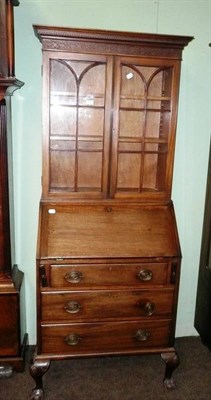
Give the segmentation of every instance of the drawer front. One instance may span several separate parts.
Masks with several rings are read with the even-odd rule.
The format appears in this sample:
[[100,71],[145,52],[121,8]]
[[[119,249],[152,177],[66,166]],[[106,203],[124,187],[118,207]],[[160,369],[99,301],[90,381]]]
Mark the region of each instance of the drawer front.
[[131,318],[142,316],[146,316],[150,317],[155,316],[171,316],[172,312],[173,296],[173,291],[172,287],[167,289],[145,290],[138,291],[120,290],[107,291],[109,290],[98,290],[79,292],[47,293],[42,293],[42,321],[74,321],[88,319],[122,318]]
[[142,350],[157,347],[167,346],[169,342],[171,324],[171,320],[149,321],[142,321],[95,323],[88,323],[61,325],[42,325],[42,353],[47,353],[71,355],[84,355],[107,354],[138,352]]
[[51,265],[50,271],[50,283],[52,287],[59,288],[69,287],[73,288],[80,287],[106,286],[127,285],[141,285],[162,284],[166,284],[168,280],[170,264],[166,263],[140,263],[136,264],[117,264],[81,265],[74,265],[70,266],[58,265]]

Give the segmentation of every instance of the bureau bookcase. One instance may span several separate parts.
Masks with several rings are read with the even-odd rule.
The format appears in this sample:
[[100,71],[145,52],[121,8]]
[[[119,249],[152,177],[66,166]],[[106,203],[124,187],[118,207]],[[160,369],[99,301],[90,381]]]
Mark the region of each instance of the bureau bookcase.
[[37,255],[37,349],[30,370],[36,383],[31,399],[43,398],[42,376],[48,370],[51,360],[69,359],[79,357],[107,355],[160,353],[166,364],[164,384],[168,389],[173,387],[172,371],[178,366],[179,360],[174,345],[175,326],[179,283],[181,254],[171,193],[179,88],[180,69],[182,50],[192,38],[188,37],[55,27],[34,26],[35,33],[43,45],[43,168]]

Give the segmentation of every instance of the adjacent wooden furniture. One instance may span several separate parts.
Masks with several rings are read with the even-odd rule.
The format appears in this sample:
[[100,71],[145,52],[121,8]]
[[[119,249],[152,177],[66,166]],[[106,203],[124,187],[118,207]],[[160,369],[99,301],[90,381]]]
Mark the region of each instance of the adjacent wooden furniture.
[[13,226],[13,204],[12,181],[11,148],[11,112],[10,108],[11,96],[15,90],[21,87],[24,84],[16,79],[14,69],[14,58],[13,7],[20,3],[14,0],[2,0],[0,6],[0,308],[1,312],[0,325],[0,369],[1,375],[8,374],[8,368],[15,369],[20,372],[24,367],[24,351],[27,338],[25,334],[23,344],[21,344],[20,323],[20,294],[23,277],[23,273],[18,269],[17,265],[12,267],[14,260],[14,245],[12,228]]
[[[201,247],[200,263],[199,268],[198,282],[196,302],[194,326],[200,335],[203,343],[211,350],[211,322],[210,324],[211,316],[211,144],[210,146],[210,150],[208,168],[207,180],[206,195],[204,213],[203,229]],[[208,46],[211,47],[211,42]]]
[[210,186],[211,178],[211,152],[210,152],[207,181],[206,200],[205,204],[204,217],[203,230],[201,248],[201,252],[199,272],[197,293],[195,315],[195,321],[194,325],[200,335],[203,342],[211,351],[211,287],[211,184]]
[[192,38],[175,36],[34,26],[35,32],[42,44],[43,56],[43,188],[40,210],[37,262],[37,349],[30,371],[36,383],[31,399],[43,398],[42,376],[48,370],[51,360],[68,359],[75,357],[126,354],[160,353],[166,364],[164,384],[168,389],[174,387],[172,373],[179,362],[174,346],[175,327],[181,255],[171,194],[181,56],[183,49]]

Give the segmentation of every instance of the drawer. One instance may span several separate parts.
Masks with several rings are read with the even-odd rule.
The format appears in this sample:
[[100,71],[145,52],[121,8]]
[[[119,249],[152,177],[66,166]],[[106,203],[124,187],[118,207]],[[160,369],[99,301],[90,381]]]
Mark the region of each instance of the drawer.
[[166,263],[148,263],[126,264],[98,264],[90,265],[92,264],[62,265],[51,265],[50,270],[50,274],[51,286],[56,288],[73,287],[82,287],[105,286],[128,285],[139,285],[160,284],[158,285],[166,284],[168,280],[170,264]]
[[128,290],[112,290],[114,291],[102,290],[63,292],[52,293],[46,292],[42,292],[42,321],[74,321],[88,319],[125,318],[135,319],[133,317],[146,316],[171,316],[172,312],[173,296],[173,289],[170,288],[163,289],[134,291]]
[[62,354],[72,356],[83,355],[112,354],[137,352],[160,346],[167,346],[169,342],[171,324],[171,320],[145,321],[137,321],[89,323],[85,323],[61,325],[42,325],[42,353]]

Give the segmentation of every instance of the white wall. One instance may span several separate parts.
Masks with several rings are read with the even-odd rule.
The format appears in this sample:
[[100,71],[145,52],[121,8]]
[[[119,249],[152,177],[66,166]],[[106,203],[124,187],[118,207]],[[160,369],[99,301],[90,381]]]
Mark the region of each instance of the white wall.
[[21,0],[20,6],[15,9],[16,61],[16,77],[25,82],[24,88],[15,93],[13,100],[14,177],[15,183],[16,261],[25,273],[26,299],[26,321],[31,345],[36,342],[35,307],[35,259],[39,202],[41,193],[41,134],[42,130],[41,115],[41,45],[33,33],[32,24],[95,28],[184,35],[194,36],[195,40],[184,50],[183,57],[177,139],[173,188],[173,196],[177,217],[183,255],[182,271],[177,324],[177,336],[197,334],[193,326],[203,215],[207,170],[209,144],[211,127],[210,118],[211,103],[210,98],[210,84],[211,70],[210,66],[211,50],[208,45],[211,40],[210,26],[211,16],[211,0],[145,0],[33,0]]

